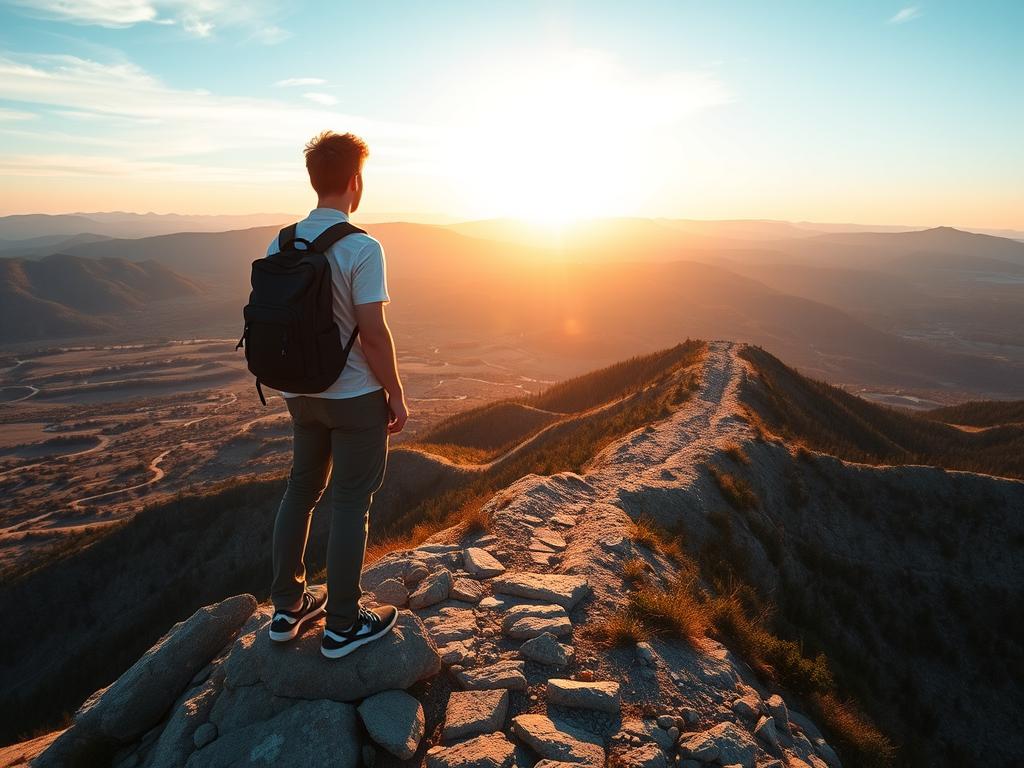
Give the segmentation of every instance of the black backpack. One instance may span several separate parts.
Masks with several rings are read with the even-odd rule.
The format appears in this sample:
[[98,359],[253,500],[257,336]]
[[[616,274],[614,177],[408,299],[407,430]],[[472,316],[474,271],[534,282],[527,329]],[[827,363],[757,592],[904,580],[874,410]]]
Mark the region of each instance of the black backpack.
[[358,333],[358,325],[354,328],[347,343],[343,347],[338,326],[334,319],[331,269],[325,253],[329,247],[347,235],[366,231],[346,222],[340,222],[329,227],[312,242],[296,237],[296,224],[281,229],[278,239],[279,252],[252,261],[250,298],[243,310],[244,330],[235,350],[244,346],[248,370],[256,376],[256,386],[261,402],[266,405],[261,383],[276,389],[296,393],[318,393],[328,388],[341,373]]

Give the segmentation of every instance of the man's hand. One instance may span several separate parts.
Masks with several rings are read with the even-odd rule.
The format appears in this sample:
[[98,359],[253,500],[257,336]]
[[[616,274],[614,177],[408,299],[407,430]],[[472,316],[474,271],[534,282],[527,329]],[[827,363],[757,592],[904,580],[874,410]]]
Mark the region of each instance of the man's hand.
[[386,430],[393,435],[399,433],[404,427],[409,415],[401,382],[398,373],[393,340],[385,319],[382,302],[369,302],[354,305],[356,318],[360,331],[360,343],[368,364],[372,371],[387,393],[390,416]]
[[402,431],[409,415],[408,408],[404,398],[394,399],[389,399],[389,405],[390,417],[387,427],[387,431],[392,434],[396,434]]

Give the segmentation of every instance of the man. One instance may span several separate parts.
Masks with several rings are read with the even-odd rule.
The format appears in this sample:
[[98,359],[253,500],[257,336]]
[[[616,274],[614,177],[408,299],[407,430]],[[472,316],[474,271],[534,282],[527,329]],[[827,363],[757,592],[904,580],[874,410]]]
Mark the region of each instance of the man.
[[[360,334],[338,379],[325,391],[310,395],[282,392],[293,423],[293,462],[287,487],[277,513],[273,538],[273,582],[270,596],[276,609],[270,628],[270,639],[284,642],[297,636],[303,624],[327,613],[320,651],[329,658],[339,658],[391,631],[398,613],[391,605],[371,611],[360,604],[360,582],[372,495],[380,488],[385,473],[389,435],[402,431],[408,416],[391,334],[385,320],[384,305],[389,302],[383,246],[369,235],[353,232],[326,250],[332,278],[334,316],[343,340],[348,338],[357,324]],[[329,131],[316,136],[305,148],[305,159],[311,185],[318,195],[318,205],[297,226],[296,236],[311,241],[329,226],[346,221],[359,206],[363,189],[362,169],[369,150],[363,140],[349,133],[339,135]],[[330,480],[332,498],[327,561],[327,586],[307,587],[304,557],[313,509]],[[277,239],[269,245],[267,256],[278,251]]]

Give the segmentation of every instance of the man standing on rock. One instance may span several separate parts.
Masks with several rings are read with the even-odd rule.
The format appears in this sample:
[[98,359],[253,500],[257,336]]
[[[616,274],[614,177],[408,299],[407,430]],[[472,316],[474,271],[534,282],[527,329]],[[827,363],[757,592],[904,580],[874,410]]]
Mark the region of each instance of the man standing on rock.
[[[358,324],[358,338],[338,379],[323,392],[302,395],[283,392],[293,427],[293,461],[287,487],[276,516],[273,539],[273,580],[271,595],[275,610],[270,629],[270,639],[284,642],[296,637],[305,623],[327,613],[320,651],[329,658],[341,657],[389,632],[397,620],[397,610],[390,606],[370,610],[360,605],[360,579],[368,531],[369,510],[373,494],[381,487],[386,466],[389,435],[402,431],[408,416],[391,334],[385,320],[384,305],[389,302],[382,244],[363,232],[354,232],[343,237],[324,251],[331,269],[334,318],[345,340]],[[363,166],[368,153],[365,141],[349,133],[342,135],[327,131],[314,138],[305,148],[305,160],[311,184],[318,196],[317,206],[297,226],[293,236],[312,242],[330,226],[349,220],[349,215],[358,208],[363,190]],[[331,513],[327,560],[327,586],[307,587],[304,557],[313,509],[331,481]],[[280,251],[277,238],[269,246],[267,256]]]

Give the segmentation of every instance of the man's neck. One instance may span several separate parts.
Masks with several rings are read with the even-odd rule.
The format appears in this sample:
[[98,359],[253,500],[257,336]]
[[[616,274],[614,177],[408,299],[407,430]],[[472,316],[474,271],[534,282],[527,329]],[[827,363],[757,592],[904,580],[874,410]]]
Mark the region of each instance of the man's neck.
[[342,197],[326,197],[318,199],[317,208],[330,208],[346,214],[346,216],[351,215],[351,201]]

